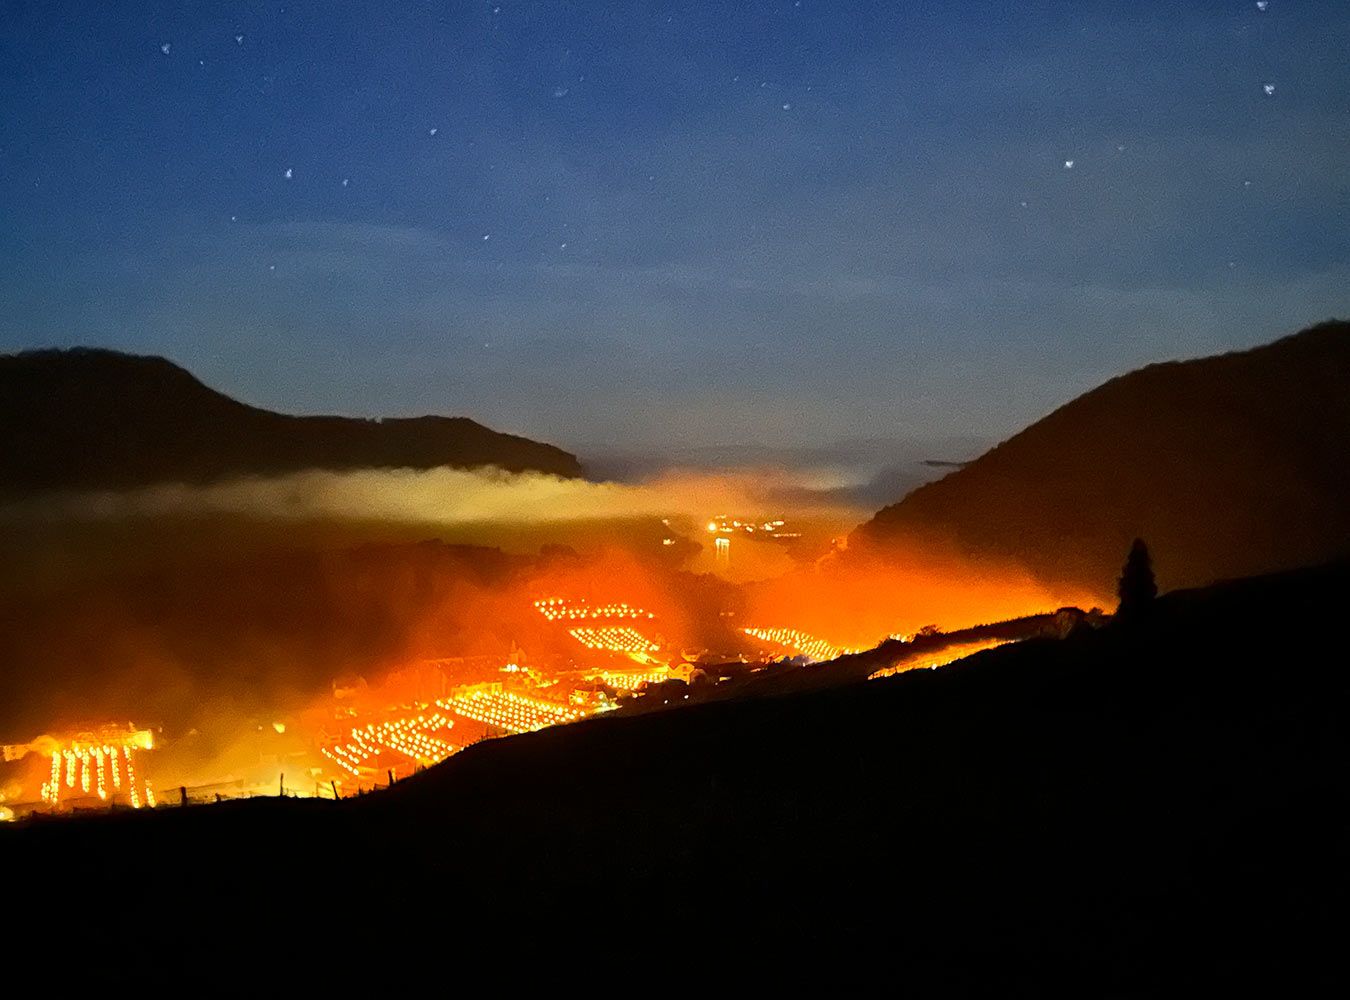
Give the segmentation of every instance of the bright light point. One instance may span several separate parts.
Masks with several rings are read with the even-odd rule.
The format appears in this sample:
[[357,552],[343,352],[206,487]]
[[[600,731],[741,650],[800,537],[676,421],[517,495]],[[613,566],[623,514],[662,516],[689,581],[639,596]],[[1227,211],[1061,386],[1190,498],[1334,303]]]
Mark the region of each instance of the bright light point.
[[276,733],[283,734],[286,732],[286,727],[284,723],[276,720],[272,725]]
[[1263,91],[1266,96],[1273,96],[1275,89],[1275,85],[1272,83],[1263,84]]
[[167,56],[170,52],[171,47],[170,43],[165,42],[160,47],[160,51]]
[[1072,159],[1066,159],[1064,162],[1064,169],[1073,169],[1076,162]]
[[292,168],[287,168],[284,172],[284,178],[288,180],[292,179],[293,175],[293,171]]
[[791,103],[784,103],[782,106],[782,110],[787,111],[791,109]]

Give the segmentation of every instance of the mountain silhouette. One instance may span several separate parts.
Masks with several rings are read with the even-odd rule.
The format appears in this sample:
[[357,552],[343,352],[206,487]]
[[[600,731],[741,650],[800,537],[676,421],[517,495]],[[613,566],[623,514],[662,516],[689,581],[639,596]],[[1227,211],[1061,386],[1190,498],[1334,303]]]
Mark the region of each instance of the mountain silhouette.
[[1160,584],[1169,588],[1309,564],[1350,551],[1350,331],[1350,322],[1328,321],[1256,349],[1187,361],[1155,364],[1111,380],[1067,404],[966,465],[884,509],[854,535],[862,550],[896,554],[916,545],[944,543],[967,555],[1018,562],[1044,579],[1095,583],[1113,578],[1133,538],[1144,538],[1156,557]]
[[376,420],[329,416],[291,416],[252,407],[209,388],[184,369],[163,358],[96,349],[38,350],[0,357],[0,492],[19,492],[58,489],[117,489],[170,481],[199,483],[237,475],[273,475],[311,469],[474,467],[494,466],[511,471],[538,471],[572,478],[583,473],[576,457],[556,447],[492,430],[467,418],[431,416]]

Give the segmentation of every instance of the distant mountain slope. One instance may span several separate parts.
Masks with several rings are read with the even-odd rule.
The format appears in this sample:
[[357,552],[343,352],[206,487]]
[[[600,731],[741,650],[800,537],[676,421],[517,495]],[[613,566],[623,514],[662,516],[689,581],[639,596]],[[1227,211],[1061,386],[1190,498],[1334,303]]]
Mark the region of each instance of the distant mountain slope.
[[1167,588],[1301,565],[1350,551],[1350,323],[1332,321],[1252,350],[1189,361],[1152,365],[1110,381],[1071,402],[964,467],[886,507],[855,535],[862,548],[894,549],[941,540],[972,556],[1014,560],[1048,579],[1101,582],[1112,579],[1133,536],[1142,536],[1153,550],[1160,580]]
[[534,470],[571,477],[582,474],[576,457],[556,447],[494,431],[466,418],[427,417],[372,420],[325,416],[303,417],[280,414],[248,406],[205,386],[187,371],[162,358],[91,349],[33,351],[0,357],[0,491],[125,488],[164,481],[202,482],[241,474],[279,474],[308,469],[340,470],[369,467],[495,466],[512,471]]

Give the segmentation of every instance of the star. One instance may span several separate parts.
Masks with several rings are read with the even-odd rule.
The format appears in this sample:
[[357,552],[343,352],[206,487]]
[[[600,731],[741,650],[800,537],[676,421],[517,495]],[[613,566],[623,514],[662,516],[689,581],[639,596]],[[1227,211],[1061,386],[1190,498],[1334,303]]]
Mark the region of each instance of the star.
[[292,168],[287,168],[284,172],[284,178],[288,180],[292,179],[293,175],[293,171]]
[[171,44],[166,42],[160,46],[160,51],[167,56],[170,52]]
[[1265,83],[1262,88],[1265,95],[1268,96],[1273,96],[1275,89],[1275,85],[1272,83]]
[[438,133],[438,128],[434,127],[429,129],[429,136],[434,136]]
[[241,45],[244,39],[244,35],[235,35],[234,39],[237,45]]
[[1257,0],[1256,6],[1259,11],[1264,12],[1267,10],[1269,5],[1268,0]]
[[1064,162],[1064,169],[1073,169],[1075,164],[1075,160],[1071,159],[1066,159]]
[[341,183],[344,188],[348,187],[349,183],[349,178],[344,178]]

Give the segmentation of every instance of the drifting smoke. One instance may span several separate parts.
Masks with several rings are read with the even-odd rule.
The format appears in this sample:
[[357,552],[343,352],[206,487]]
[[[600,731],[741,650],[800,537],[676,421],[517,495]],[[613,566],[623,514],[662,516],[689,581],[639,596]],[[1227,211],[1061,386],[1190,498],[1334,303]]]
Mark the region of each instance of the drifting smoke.
[[[783,470],[721,473],[666,472],[637,483],[591,482],[534,474],[439,469],[326,472],[29,499],[0,507],[0,546],[11,556],[0,576],[0,739],[17,742],[113,720],[163,728],[164,748],[155,752],[170,784],[218,782],[269,767],[280,772],[317,726],[277,728],[274,723],[330,701],[338,689],[382,685],[420,663],[454,657],[500,660],[517,647],[538,658],[571,656],[577,643],[538,615],[534,601],[548,597],[633,603],[653,612],[661,647],[677,659],[681,650],[735,650],[725,639],[742,625],[795,628],[849,648],[865,648],[891,633],[933,622],[951,628],[1052,609],[1079,596],[1045,588],[1016,568],[912,553],[883,561],[818,555],[867,515],[838,502],[837,494]],[[708,520],[722,514],[784,517],[797,527],[816,520],[820,550],[798,557],[779,544],[736,536],[732,565],[744,567],[765,551],[775,558],[744,587],[696,571],[711,569]]]
[[914,545],[884,553],[847,551],[751,588],[747,599],[750,613],[765,621],[788,622],[841,646],[866,649],[892,634],[913,632],[932,623],[947,631],[1036,614],[1071,605],[1085,608],[1105,603],[1108,588],[1041,580],[1015,564],[971,557],[936,544]]

